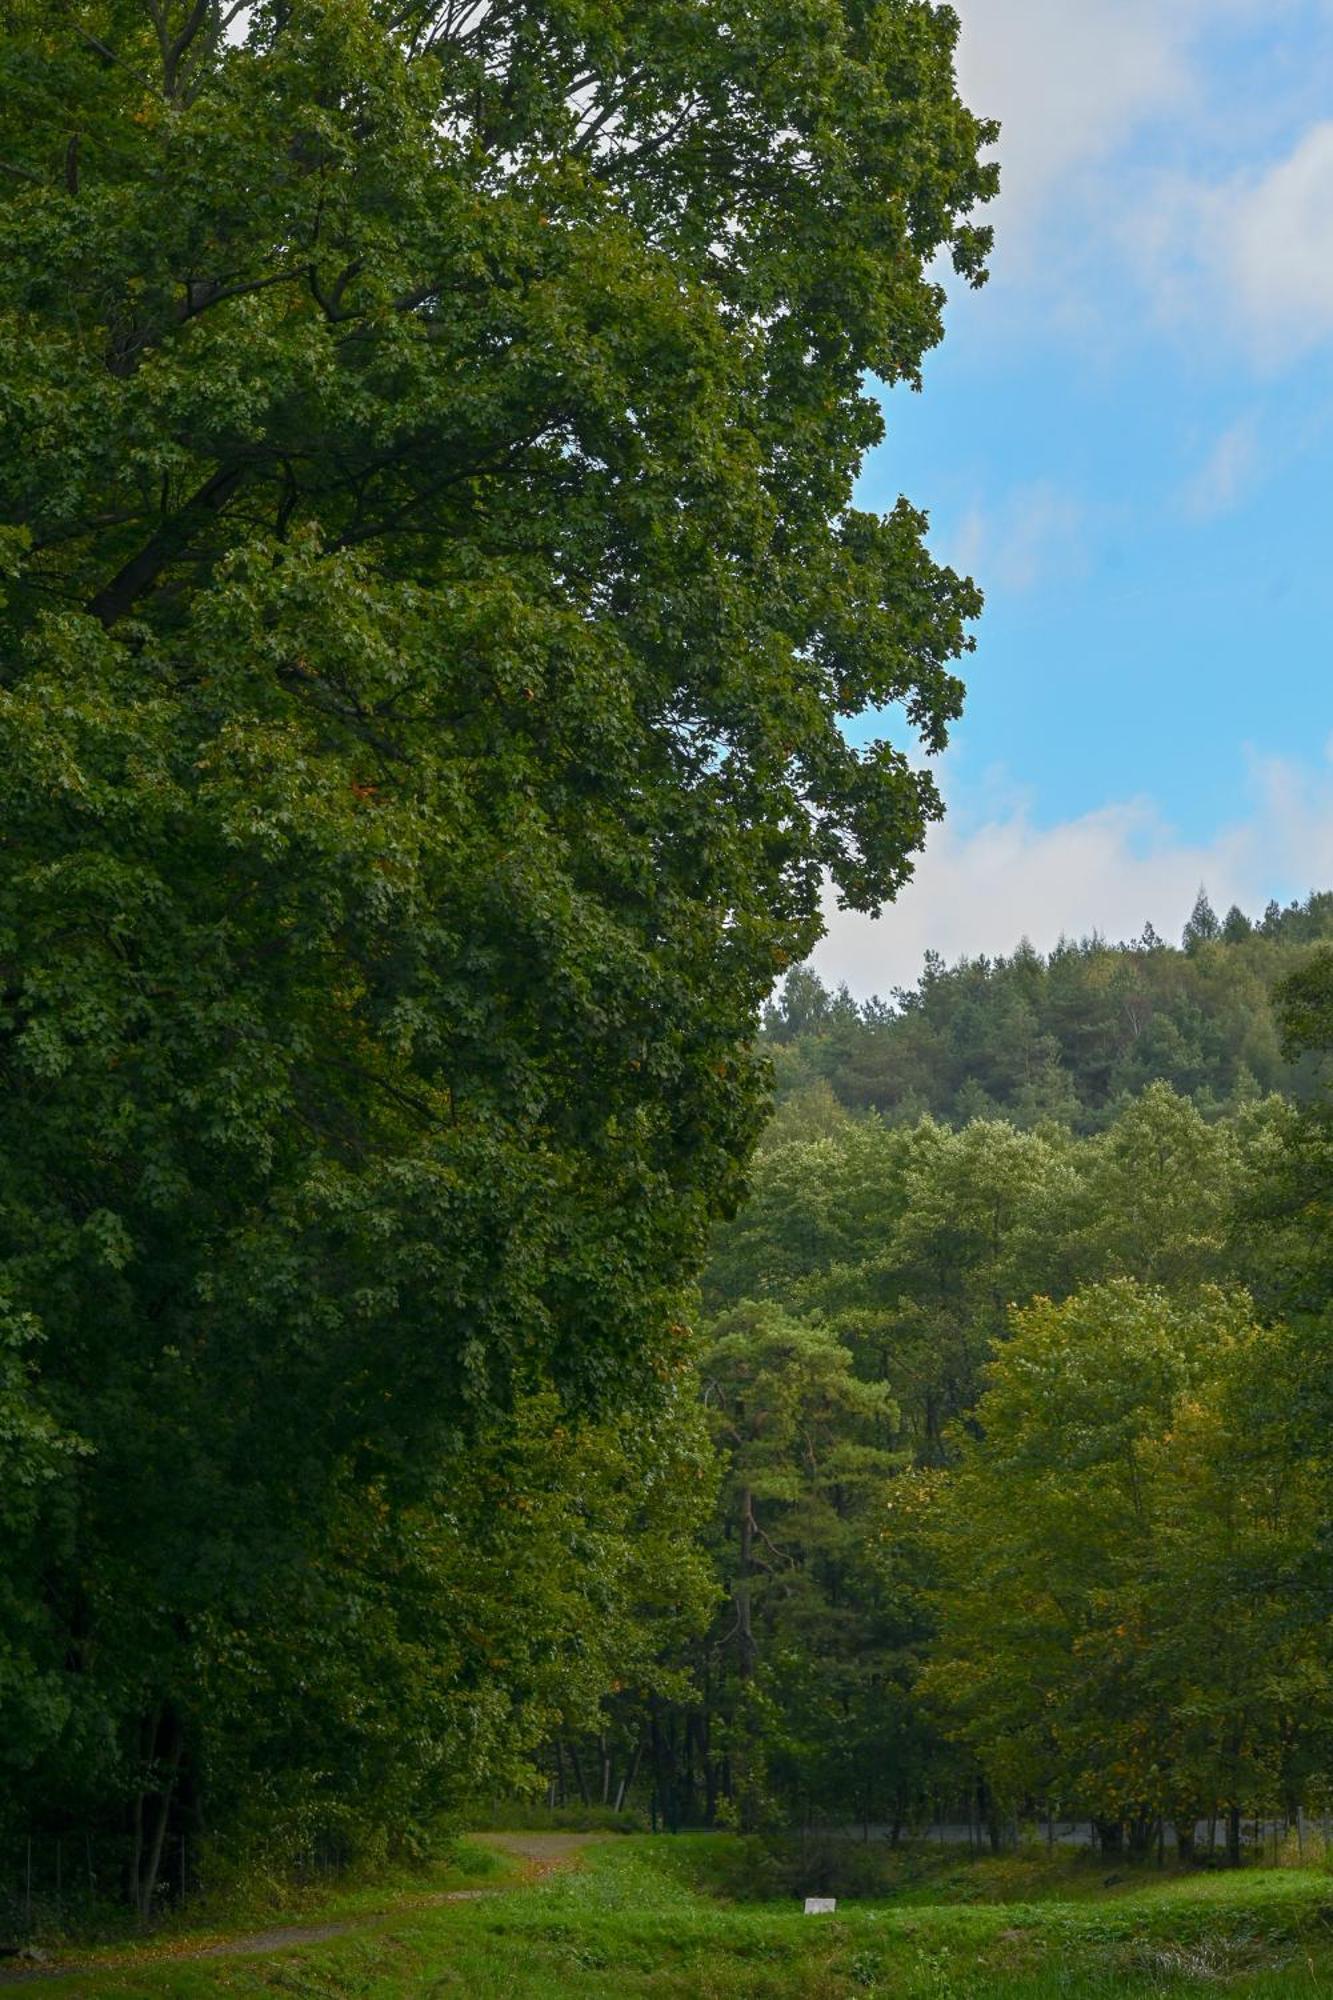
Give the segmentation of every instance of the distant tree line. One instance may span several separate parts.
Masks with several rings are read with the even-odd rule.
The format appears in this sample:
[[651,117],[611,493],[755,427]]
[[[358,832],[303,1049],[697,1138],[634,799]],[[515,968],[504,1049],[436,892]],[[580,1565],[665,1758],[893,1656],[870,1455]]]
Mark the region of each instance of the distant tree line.
[[1124,1099],[1161,1080],[1211,1113],[1259,1091],[1303,1095],[1311,1069],[1309,1057],[1285,1058],[1268,998],[1272,987],[1312,946],[1333,937],[1333,892],[1319,892],[1283,908],[1273,901],[1256,922],[1234,907],[1219,921],[1202,890],[1177,947],[1166,943],[1148,926],[1135,942],[1114,945],[1097,936],[1062,943],[1045,956],[1025,943],[1008,956],[963,960],[952,966],[930,953],[916,987],[860,1003],[844,988],[831,992],[808,966],[793,970],[765,1016],[765,1039],[773,1061],[781,1110],[768,1141],[827,1126],[842,1111],[874,1110],[899,1123],[927,1114],[954,1124],[997,1115],[1027,1129],[1051,1119],[1085,1132],[1105,1127]]

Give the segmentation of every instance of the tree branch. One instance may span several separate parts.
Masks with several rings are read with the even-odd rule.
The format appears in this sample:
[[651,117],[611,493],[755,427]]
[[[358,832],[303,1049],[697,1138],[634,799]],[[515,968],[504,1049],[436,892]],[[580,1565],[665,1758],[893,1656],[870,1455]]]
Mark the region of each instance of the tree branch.
[[198,527],[221,511],[249,469],[244,463],[220,466],[177,513],[164,522],[144,546],[90,602],[88,609],[109,630],[153,585],[164,569],[186,549]]
[[151,91],[153,86],[149,78],[118,54],[107,44],[81,26],[75,25],[75,32],[79,39],[110,63],[124,69],[145,89]]

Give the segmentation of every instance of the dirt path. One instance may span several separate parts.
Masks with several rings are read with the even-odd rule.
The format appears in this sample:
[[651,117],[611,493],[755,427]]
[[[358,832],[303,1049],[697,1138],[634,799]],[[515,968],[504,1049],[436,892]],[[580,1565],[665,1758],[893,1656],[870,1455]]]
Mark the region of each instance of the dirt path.
[[192,1945],[174,1944],[162,1950],[147,1949],[122,1959],[83,1964],[64,1960],[38,1963],[24,1962],[0,1969],[0,1986],[13,1986],[81,1974],[207,1958],[258,1955],[322,1943],[365,1928],[386,1924],[414,1911],[450,1903],[479,1900],[532,1884],[573,1863],[585,1847],[608,1836],[589,1833],[485,1833],[468,1837],[527,1862],[521,1880],[484,1887],[429,1892],[396,1903],[393,1909],[360,1918],[321,1924],[277,1926],[254,1934]]
[[473,1834],[469,1838],[511,1854],[544,1865],[541,1872],[549,1872],[551,1868],[567,1865],[585,1848],[608,1837],[600,1833],[538,1832],[498,1833]]

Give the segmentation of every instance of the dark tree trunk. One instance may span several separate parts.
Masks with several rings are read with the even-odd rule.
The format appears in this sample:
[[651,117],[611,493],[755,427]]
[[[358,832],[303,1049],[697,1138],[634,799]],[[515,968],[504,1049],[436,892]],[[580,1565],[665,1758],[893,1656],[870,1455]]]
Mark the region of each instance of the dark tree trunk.
[[1003,1849],[1003,1828],[996,1801],[985,1778],[977,1780],[976,1797],[978,1815],[985,1826],[991,1851],[997,1855]]
[[[145,1787],[142,1775],[134,1797],[131,1834],[131,1847],[125,1875],[125,1899],[137,1911],[140,1907],[140,1890],[144,1843],[145,1811]],[[148,1771],[155,1754],[161,1711],[157,1708],[149,1719],[140,1723],[138,1729],[138,1754],[141,1773]]]
[[[132,1851],[129,1870],[129,1897],[141,1919],[150,1917],[183,1751],[183,1732],[177,1717],[169,1717],[163,1758],[159,1761],[158,1740],[164,1716],[161,1708],[153,1716],[146,1733],[148,1749],[146,1762],[157,1783],[140,1787],[135,1801]],[[150,1835],[145,1846],[145,1822],[146,1802],[153,1795],[157,1802]]]
[[714,1754],[711,1730],[711,1676],[706,1676],[704,1682],[704,1705],[701,1723],[704,1783],[705,1787],[705,1823],[710,1826],[715,1824],[716,1807],[720,1789],[720,1774]]
[[665,1831],[674,1832],[674,1788],[666,1754],[657,1701],[654,1696],[650,1709],[651,1746],[656,1800]]
[[167,1771],[159,1797],[159,1804],[155,1827],[140,1891],[140,1915],[146,1920],[150,1915],[162,1857],[182,1749],[182,1737],[179,1725],[174,1727]]
[[590,1796],[584,1779],[576,1746],[572,1738],[569,1745],[570,1762],[573,1769],[582,1804],[586,1807],[591,1804]]
[[743,1680],[753,1673],[755,1657],[752,1623],[751,1588],[752,1556],[754,1517],[751,1490],[747,1487],[741,1490],[739,1527],[740,1551],[736,1599],[739,1673]]
[[144,1819],[144,1793],[140,1790],[135,1794],[130,1855],[125,1869],[125,1900],[137,1910],[139,1903],[139,1886],[143,1847]]
[[627,1796],[636,1779],[642,1755],[644,1738],[641,1732],[637,1740],[626,1772],[622,1779],[616,1795],[615,1806],[617,1811],[622,1810]]

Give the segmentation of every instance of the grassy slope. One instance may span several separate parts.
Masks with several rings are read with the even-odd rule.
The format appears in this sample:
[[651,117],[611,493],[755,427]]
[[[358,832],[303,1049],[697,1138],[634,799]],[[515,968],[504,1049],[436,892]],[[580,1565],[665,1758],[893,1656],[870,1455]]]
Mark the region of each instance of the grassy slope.
[[1132,1880],[1108,1888],[1089,1864],[950,1864],[935,1880],[906,1881],[892,1901],[845,1906],[834,1918],[806,1918],[790,1905],[729,1905],[708,1892],[725,1836],[623,1840],[590,1850],[583,1867],[529,1890],[484,1901],[410,1911],[322,1946],[265,1958],[154,1965],[40,1983],[32,1992],[68,2000],[276,2000],[462,2000],[797,2000],[1093,2000],[1123,2000],[1216,1989],[1243,1995],[1333,1994],[1333,1880],[1325,1872],[1290,1870]]

